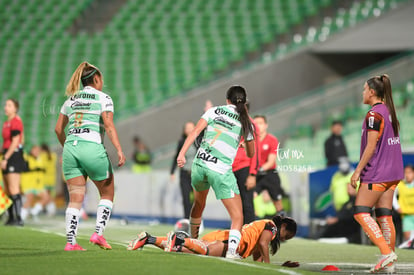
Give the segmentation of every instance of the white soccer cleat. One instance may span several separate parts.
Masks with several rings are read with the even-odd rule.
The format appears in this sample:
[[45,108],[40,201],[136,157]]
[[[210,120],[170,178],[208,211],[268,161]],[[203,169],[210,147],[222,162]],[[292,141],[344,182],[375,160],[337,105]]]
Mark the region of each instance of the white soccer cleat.
[[377,264],[372,268],[370,270],[371,273],[383,272],[385,268],[389,266],[391,267],[396,260],[397,262],[397,254],[393,253],[395,252],[390,252],[392,253],[385,255],[381,255],[379,260]]
[[395,263],[391,265],[384,268],[381,272],[384,273],[388,274],[392,274],[396,273],[396,265]]

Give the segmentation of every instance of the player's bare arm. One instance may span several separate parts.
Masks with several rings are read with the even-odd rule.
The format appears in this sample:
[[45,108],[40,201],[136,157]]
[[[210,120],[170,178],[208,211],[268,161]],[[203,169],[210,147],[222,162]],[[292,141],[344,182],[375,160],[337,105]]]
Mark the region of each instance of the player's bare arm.
[[368,140],[367,145],[364,151],[360,161],[351,178],[351,183],[352,187],[356,188],[357,186],[357,181],[359,180],[361,172],[368,163],[372,157],[375,151],[378,138],[379,134],[379,132],[375,131],[369,131],[368,134]]
[[124,165],[126,160],[125,155],[123,154],[121,146],[119,140],[118,135],[113,122],[113,112],[107,111],[106,111],[102,113],[102,117],[104,124],[105,130],[109,138],[117,151],[118,157],[118,165],[119,167]]
[[269,248],[269,244],[271,241],[273,236],[272,232],[268,230],[264,230],[261,234],[257,244],[257,247],[260,253],[262,260],[262,262],[266,263],[270,263]]
[[68,123],[68,118],[66,115],[60,114],[59,115],[55,128],[55,132],[60,143],[63,146],[65,142],[66,138],[66,136],[64,130],[66,126]]
[[277,157],[276,153],[272,153],[268,155],[268,157],[267,161],[263,164],[261,168],[265,171],[269,170],[275,165],[276,161],[276,157]]
[[193,130],[188,136],[185,141],[178,155],[177,160],[177,165],[181,168],[183,167],[186,162],[185,155],[189,148],[194,142],[195,140],[198,136],[207,126],[207,121],[203,119],[200,119]]

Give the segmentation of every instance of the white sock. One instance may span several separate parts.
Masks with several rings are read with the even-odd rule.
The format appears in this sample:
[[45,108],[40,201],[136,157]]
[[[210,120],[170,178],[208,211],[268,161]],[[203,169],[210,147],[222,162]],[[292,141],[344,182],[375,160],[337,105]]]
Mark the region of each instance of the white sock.
[[189,221],[190,223],[190,229],[191,237],[197,239],[198,239],[199,233],[199,231],[201,223],[202,218],[196,218],[190,217]]
[[240,231],[233,229],[231,229],[229,233],[229,235],[228,248],[227,253],[234,255],[237,253],[237,249],[240,242],[241,235]]
[[22,220],[26,220],[29,214],[29,209],[25,208],[22,208],[21,211],[21,216]]
[[101,199],[99,202],[97,210],[96,223],[96,228],[95,232],[100,236],[102,236],[110,217],[113,205],[113,202],[109,200],[105,199]]
[[50,216],[54,216],[56,213],[56,204],[52,201],[53,202],[49,202],[46,206],[46,210],[48,215]]
[[43,207],[41,204],[42,203],[36,203],[34,207],[30,210],[32,211],[30,211],[33,216],[35,216],[40,215],[38,214],[42,211]]
[[76,239],[79,221],[80,213],[79,209],[73,208],[67,208],[65,217],[66,221],[66,230],[67,242],[72,244],[73,245],[77,244],[76,243]]

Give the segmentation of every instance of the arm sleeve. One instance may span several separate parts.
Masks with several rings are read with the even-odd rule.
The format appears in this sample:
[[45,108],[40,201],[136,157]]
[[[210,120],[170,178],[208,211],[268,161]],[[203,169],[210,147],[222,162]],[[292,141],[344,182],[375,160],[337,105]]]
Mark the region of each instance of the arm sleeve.
[[207,121],[208,124],[209,120],[212,116],[217,108],[215,107],[213,107],[211,108],[204,113],[201,118]]
[[254,135],[250,132],[249,132],[246,138],[247,141],[250,141],[254,139]]
[[66,116],[68,115],[66,111],[66,101],[62,106],[60,110],[60,114],[61,113]]
[[14,119],[13,121],[12,119],[11,129],[10,127],[11,133],[11,137],[17,136],[18,135],[22,132],[23,128],[23,125],[21,120],[19,119]]
[[105,95],[103,100],[102,101],[102,112],[108,111],[110,112],[114,112],[114,107],[113,102],[110,96],[106,95]]
[[272,154],[277,154],[278,146],[279,146],[279,142],[277,138],[275,136],[274,138],[274,143],[273,141],[272,146],[270,152]]
[[379,113],[375,112],[369,111],[366,116],[365,119],[366,127],[368,131],[376,131],[380,132],[381,128],[381,126],[383,123],[383,118]]
[[268,230],[272,232],[273,236],[275,236],[277,232],[277,227],[271,222],[267,222],[265,225],[264,230]]
[[328,164],[335,160],[334,152],[335,154],[335,152],[333,144],[332,139],[330,136],[325,142],[324,146],[325,148],[325,156],[327,160]]

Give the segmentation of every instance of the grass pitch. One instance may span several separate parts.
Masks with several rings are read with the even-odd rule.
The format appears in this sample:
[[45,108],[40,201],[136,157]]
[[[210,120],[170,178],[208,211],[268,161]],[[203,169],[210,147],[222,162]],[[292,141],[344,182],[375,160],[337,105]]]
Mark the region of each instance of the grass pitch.
[[[251,258],[243,260],[228,260],[221,258],[191,255],[178,253],[167,253],[152,246],[146,246],[143,250],[133,251],[126,251],[127,243],[141,231],[145,230],[154,235],[164,235],[172,229],[172,225],[165,225],[146,223],[137,223],[124,225],[118,220],[112,220],[106,230],[105,237],[114,249],[108,252],[87,242],[94,229],[94,220],[81,222],[78,241],[87,251],[79,251],[67,252],[63,251],[65,243],[64,228],[64,217],[60,216],[52,219],[43,218],[37,223],[29,222],[22,228],[0,226],[0,274],[129,274],[258,274],[288,274],[292,275],[305,274],[337,273],[342,274],[367,274],[370,267],[376,262],[378,253],[377,247],[346,244],[326,244],[315,241],[298,238],[282,243],[280,251],[271,258],[271,264],[266,264],[253,262]],[[398,274],[414,274],[414,250],[397,250],[398,258],[397,268]],[[301,264],[299,268],[286,268],[279,266],[286,260],[297,261]],[[322,272],[321,269],[328,264],[335,265],[342,270],[338,272]],[[214,229],[206,229],[205,233]]]

